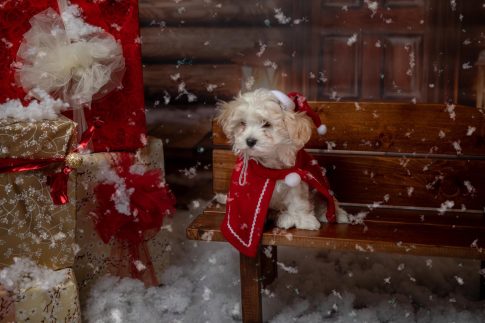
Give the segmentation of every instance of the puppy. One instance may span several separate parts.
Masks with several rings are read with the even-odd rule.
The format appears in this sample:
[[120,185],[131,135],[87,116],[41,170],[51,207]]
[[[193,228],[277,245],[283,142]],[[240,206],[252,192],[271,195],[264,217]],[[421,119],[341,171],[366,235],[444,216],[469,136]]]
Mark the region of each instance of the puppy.
[[[234,101],[219,103],[219,113],[216,119],[232,145],[233,151],[238,155],[253,159],[265,167],[275,169],[285,169],[294,166],[297,154],[311,138],[313,122],[304,112],[295,112],[283,108],[280,101],[270,90],[260,89],[238,96]],[[277,211],[276,226],[286,229],[293,227],[301,229],[316,230],[320,228],[320,222],[315,216],[313,198],[310,192],[308,184],[302,181],[295,187],[287,186],[284,181],[277,181],[270,204],[270,208]],[[337,206],[336,213],[338,222],[348,222],[346,212]],[[319,212],[322,216],[320,220],[326,222],[325,211],[327,206],[323,205]]]

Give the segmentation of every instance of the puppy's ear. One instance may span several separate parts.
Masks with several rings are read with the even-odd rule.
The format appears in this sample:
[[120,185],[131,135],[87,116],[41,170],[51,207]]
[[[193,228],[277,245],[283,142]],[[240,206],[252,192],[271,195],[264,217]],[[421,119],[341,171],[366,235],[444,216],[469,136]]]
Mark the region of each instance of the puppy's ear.
[[312,134],[312,128],[313,124],[311,120],[305,113],[301,112],[296,113],[292,112],[286,112],[284,117],[284,121],[286,125],[291,141],[300,149],[308,142]]
[[221,126],[224,133],[228,139],[232,142],[234,138],[233,131],[234,127],[231,121],[232,121],[234,116],[235,108],[237,104],[234,100],[230,102],[219,102],[217,105],[218,111],[217,115],[215,119],[217,123]]

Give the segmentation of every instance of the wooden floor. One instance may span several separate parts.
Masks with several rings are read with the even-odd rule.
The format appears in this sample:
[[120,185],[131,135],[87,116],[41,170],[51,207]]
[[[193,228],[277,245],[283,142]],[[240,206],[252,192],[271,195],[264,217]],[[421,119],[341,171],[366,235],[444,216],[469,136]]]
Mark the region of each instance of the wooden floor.
[[[265,230],[262,240],[262,245],[273,245],[311,247],[326,249],[351,250],[366,252],[385,252],[406,253],[416,255],[438,256],[472,258],[485,260],[485,242],[483,238],[485,234],[485,229],[476,225],[481,221],[480,216],[475,217],[469,214],[457,213],[455,217],[450,217],[448,222],[433,223],[432,216],[436,215],[437,211],[423,211],[422,218],[431,218],[431,220],[424,223],[416,223],[405,210],[378,210],[368,214],[364,224],[323,224],[320,230],[314,231],[294,229],[284,230],[274,227],[270,227]],[[224,216],[225,206],[218,205],[206,210],[201,216],[197,217],[187,229],[187,235],[190,240],[226,241],[220,232],[220,225]],[[358,209],[354,208],[347,209],[356,215]],[[380,217],[382,213],[386,213],[386,217]],[[453,218],[457,219],[457,223],[453,223]]]

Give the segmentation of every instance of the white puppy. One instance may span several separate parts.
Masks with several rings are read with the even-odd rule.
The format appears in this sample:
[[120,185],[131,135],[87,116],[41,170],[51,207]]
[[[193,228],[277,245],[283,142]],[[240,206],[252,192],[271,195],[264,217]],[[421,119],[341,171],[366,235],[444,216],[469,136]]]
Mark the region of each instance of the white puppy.
[[[244,155],[255,160],[265,167],[275,169],[284,169],[294,166],[298,151],[304,147],[311,137],[313,124],[311,119],[304,112],[296,112],[283,109],[279,100],[270,90],[260,89],[240,95],[233,101],[220,104],[217,119],[237,155]],[[270,208],[278,211],[276,222],[277,226],[286,229],[293,227],[303,229],[316,230],[320,228],[320,223],[315,216],[314,206],[308,184],[302,181],[296,187],[290,187],[283,181],[277,181],[270,204]],[[346,212],[337,206],[337,222],[348,222]],[[318,212],[323,215],[320,220],[326,221],[325,213],[326,205]]]

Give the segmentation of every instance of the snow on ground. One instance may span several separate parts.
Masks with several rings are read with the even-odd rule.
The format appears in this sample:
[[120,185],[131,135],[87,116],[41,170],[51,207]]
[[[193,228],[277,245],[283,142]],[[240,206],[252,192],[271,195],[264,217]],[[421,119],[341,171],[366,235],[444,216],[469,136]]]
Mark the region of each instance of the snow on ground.
[[[264,321],[275,323],[298,322],[304,323],[321,322],[429,322],[442,323],[449,322],[464,323],[485,321],[485,301],[478,301],[479,263],[471,260],[419,257],[361,252],[332,252],[309,249],[305,250],[279,247],[279,278],[263,292],[263,309]],[[142,283],[134,280],[109,277],[102,278],[93,290],[84,313],[84,319],[88,322],[144,322],[185,322],[189,323],[206,322],[237,322],[241,320],[239,269],[239,258],[237,253],[225,243],[213,242],[198,242],[186,240],[184,230],[199,210],[179,210],[173,221],[173,232],[167,232],[172,240],[171,264],[164,273],[162,287],[145,289]]]

